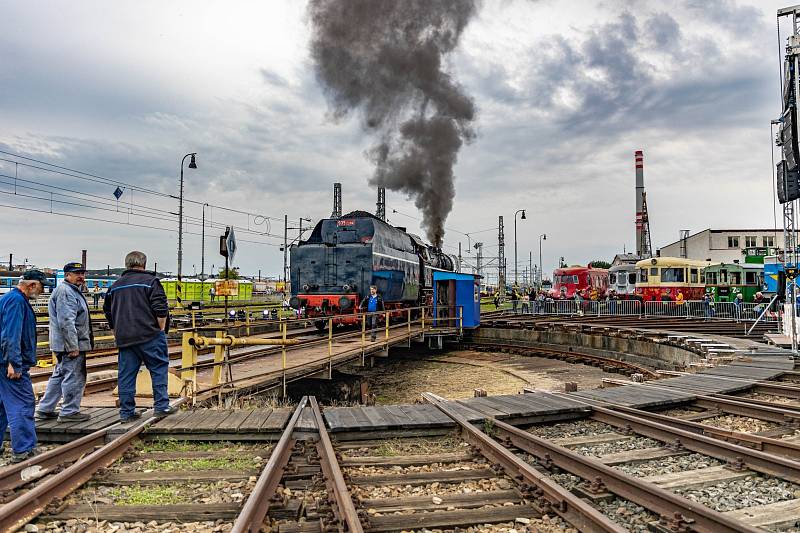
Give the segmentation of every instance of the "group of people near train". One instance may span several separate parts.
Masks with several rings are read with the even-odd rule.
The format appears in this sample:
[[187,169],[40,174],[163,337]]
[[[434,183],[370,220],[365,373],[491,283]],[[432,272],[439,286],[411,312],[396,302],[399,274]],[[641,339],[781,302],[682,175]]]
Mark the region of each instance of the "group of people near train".
[[[84,294],[86,267],[78,262],[71,262],[64,266],[65,280],[53,289],[48,305],[49,333],[49,348],[56,362],[45,391],[37,406],[29,369],[37,365],[37,344],[36,317],[31,304],[51,283],[40,270],[30,270],[23,273],[17,286],[0,299],[0,357],[6,372],[0,372],[0,454],[4,451],[6,429],[10,430],[12,455],[11,462],[18,463],[35,455],[37,444],[35,419],[56,419],[60,424],[88,421],[92,416],[79,410],[87,378],[86,353],[95,347],[90,309]],[[137,375],[142,364],[148,369],[152,383],[154,415],[158,419],[176,411],[169,404],[167,385],[169,363],[167,340],[170,319],[167,297],[155,273],[146,270],[146,254],[134,250],[125,257],[125,271],[107,290],[103,304],[103,311],[118,348],[118,391],[121,422],[128,423],[138,419],[135,400]]]

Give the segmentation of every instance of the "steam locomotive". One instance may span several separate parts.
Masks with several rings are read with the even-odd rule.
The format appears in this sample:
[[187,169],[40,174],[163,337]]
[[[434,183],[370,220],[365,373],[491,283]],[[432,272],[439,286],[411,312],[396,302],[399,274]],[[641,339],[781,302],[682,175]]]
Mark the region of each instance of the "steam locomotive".
[[[399,309],[429,304],[432,299],[434,270],[453,271],[459,269],[457,258],[423,242],[418,236],[407,233],[404,228],[392,226],[368,212],[354,211],[336,219],[324,219],[318,222],[308,240],[302,241],[290,248],[291,267],[290,271],[291,291],[290,305],[296,309],[304,308],[307,318],[319,318],[337,315],[336,323],[359,323],[360,319],[355,316],[359,304],[368,293],[370,285],[375,285],[383,299],[387,309]],[[322,329],[325,325],[325,320],[318,320],[315,324]]]

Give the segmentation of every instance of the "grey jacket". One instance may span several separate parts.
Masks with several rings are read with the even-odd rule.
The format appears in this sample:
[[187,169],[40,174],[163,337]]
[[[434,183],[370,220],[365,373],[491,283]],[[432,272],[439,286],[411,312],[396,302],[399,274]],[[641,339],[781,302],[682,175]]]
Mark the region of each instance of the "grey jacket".
[[88,306],[85,298],[78,287],[65,281],[53,290],[48,304],[49,322],[49,335],[50,351],[57,352],[87,351],[93,349],[93,339]]

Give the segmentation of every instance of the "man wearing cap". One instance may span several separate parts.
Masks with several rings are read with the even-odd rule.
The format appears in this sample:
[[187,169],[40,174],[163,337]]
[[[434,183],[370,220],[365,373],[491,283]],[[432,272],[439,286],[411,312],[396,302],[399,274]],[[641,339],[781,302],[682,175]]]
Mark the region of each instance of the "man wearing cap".
[[0,372],[0,451],[2,451],[4,435],[9,427],[13,454],[11,462],[16,463],[23,461],[35,455],[37,442],[34,418],[35,398],[29,373],[29,368],[37,363],[36,348],[37,335],[35,314],[29,302],[42,294],[44,287],[52,285],[40,270],[29,270],[22,274],[18,285],[0,299],[0,354],[4,371]]
[[[81,263],[71,262],[64,265],[65,281],[54,289],[48,304],[49,324],[49,346],[57,360],[57,364],[48,382],[46,391],[35,414],[38,419],[49,419],[58,417],[58,422],[77,422],[89,420],[90,416],[85,413],[80,413],[80,405],[86,382],[86,352],[93,348],[93,336],[89,308],[81,289],[85,281],[85,268]],[[60,415],[56,411],[56,405],[63,399]]]

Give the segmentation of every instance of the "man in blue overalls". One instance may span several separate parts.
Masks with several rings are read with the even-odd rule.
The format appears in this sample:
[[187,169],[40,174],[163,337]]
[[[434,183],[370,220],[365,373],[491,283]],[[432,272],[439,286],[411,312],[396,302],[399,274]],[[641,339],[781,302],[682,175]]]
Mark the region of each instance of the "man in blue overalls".
[[377,287],[373,285],[370,288],[370,294],[363,299],[359,307],[362,312],[374,313],[367,316],[367,320],[370,324],[371,336],[371,341],[376,341],[377,333],[378,312],[384,311],[384,303],[382,297],[377,292]]
[[29,373],[29,368],[37,363],[36,348],[36,318],[29,301],[39,296],[50,283],[42,272],[37,270],[30,270],[22,274],[18,285],[0,299],[0,355],[6,372],[0,372],[0,448],[2,448],[6,429],[10,427],[11,441],[13,453],[12,463],[21,462],[35,455],[37,442],[34,418],[35,398]]

